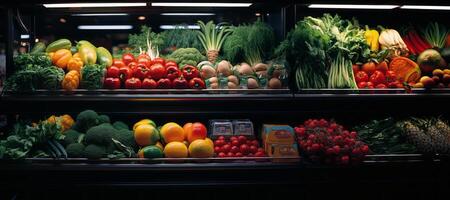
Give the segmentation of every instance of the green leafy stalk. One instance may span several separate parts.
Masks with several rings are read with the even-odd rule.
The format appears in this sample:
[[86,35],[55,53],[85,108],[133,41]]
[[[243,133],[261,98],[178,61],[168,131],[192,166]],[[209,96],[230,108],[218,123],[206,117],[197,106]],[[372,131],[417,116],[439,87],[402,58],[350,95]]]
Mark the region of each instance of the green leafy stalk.
[[230,29],[230,27],[225,23],[221,23],[216,26],[213,21],[209,21],[206,25],[203,21],[198,21],[197,23],[200,27],[200,31],[197,31],[198,35],[198,39],[199,39],[205,51],[215,50],[216,51],[220,51],[221,48],[224,41],[227,37],[227,36],[231,34]]
[[436,22],[426,25],[428,26],[422,31],[422,32],[426,40],[434,47],[442,48],[444,47],[446,42],[447,36],[449,33],[449,32],[445,26],[441,25]]

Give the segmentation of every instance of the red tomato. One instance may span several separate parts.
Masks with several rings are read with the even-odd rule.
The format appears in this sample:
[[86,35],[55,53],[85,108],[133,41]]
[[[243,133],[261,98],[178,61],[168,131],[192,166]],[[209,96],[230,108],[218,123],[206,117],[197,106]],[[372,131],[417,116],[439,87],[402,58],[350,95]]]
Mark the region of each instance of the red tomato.
[[230,152],[231,148],[232,148],[231,145],[227,144],[226,144],[224,145],[223,146],[223,152],[227,153]]
[[147,58],[145,59],[151,60],[150,56],[147,54],[143,53],[139,55],[138,54],[137,60],[143,58]]
[[170,61],[166,61],[164,66],[166,67],[166,68],[170,66],[174,66],[178,68],[178,66],[176,62],[174,61],[168,60]]
[[355,79],[357,83],[362,82],[367,82],[369,79],[369,77],[367,73],[363,71],[360,71],[356,73],[355,78]]
[[128,64],[135,61],[134,55],[130,53],[126,53],[122,55],[122,61],[123,61],[125,65],[129,65]]
[[214,148],[214,152],[217,153],[217,154],[222,152],[222,149],[220,147],[216,146]]
[[252,140],[252,145],[257,146],[255,147],[259,147],[259,143],[258,140]]
[[222,157],[220,158],[226,157],[226,154],[224,152],[220,152],[218,155],[218,157]]
[[235,154],[239,152],[240,151],[239,147],[235,146],[232,146],[230,152],[235,153]]
[[258,148],[256,146],[252,145],[251,147],[250,145],[249,151],[254,154],[257,152]]
[[225,137],[224,136],[220,136],[219,135],[218,140],[225,140]]
[[248,139],[244,136],[239,136],[238,139],[241,145],[242,144],[246,144],[247,140]]
[[248,153],[252,153],[250,151],[250,147],[246,144],[242,144],[239,148],[241,153],[244,153],[242,154],[247,155]]
[[151,63],[150,59],[144,58],[138,58],[137,62],[140,63],[145,64],[145,65],[148,69],[151,65]]
[[156,81],[152,80],[154,79],[145,78],[142,82],[142,88],[145,89],[153,89],[157,87],[157,85]]
[[355,74],[360,71],[360,65],[356,64],[353,64],[352,67],[354,75]]
[[386,85],[381,83],[381,84],[376,85],[376,88],[378,88],[382,89],[387,88]]
[[240,144],[238,140],[236,139],[234,140],[232,140],[231,143],[232,146],[239,146]]
[[231,136],[230,138],[230,142],[231,141],[239,139],[235,136]]
[[241,152],[237,152],[235,155],[235,157],[243,157],[243,154]]
[[385,74],[387,81],[388,82],[393,82],[397,81],[396,75],[394,71],[388,70],[390,71],[386,71],[386,76]]
[[124,62],[122,60],[118,59],[114,59],[113,61],[113,65],[111,66],[115,66],[119,68],[119,69],[126,66]]
[[156,58],[152,60],[152,64],[154,64],[158,63],[164,66],[165,64],[165,60],[162,58]]
[[235,157],[235,154],[231,152],[228,152],[227,155],[227,157]]
[[149,73],[152,78],[156,80],[158,80],[164,77],[166,77],[167,73],[165,67],[163,65],[156,63],[158,64],[153,64],[149,69]]
[[371,82],[362,82],[358,83],[358,88],[363,89],[372,89],[374,88],[374,84]]
[[376,66],[375,62],[371,62],[373,61],[365,63],[362,67],[361,70],[365,72],[370,76],[376,71]]
[[370,77],[370,83],[371,81],[374,85],[383,84],[386,82],[386,78],[384,74],[380,71],[376,70]]
[[112,66],[108,68],[107,71],[106,77],[117,78],[118,78],[120,74],[120,70],[119,68],[115,66]]
[[130,62],[128,65],[129,68],[133,70],[137,67],[138,64],[137,63],[133,61],[134,62]]

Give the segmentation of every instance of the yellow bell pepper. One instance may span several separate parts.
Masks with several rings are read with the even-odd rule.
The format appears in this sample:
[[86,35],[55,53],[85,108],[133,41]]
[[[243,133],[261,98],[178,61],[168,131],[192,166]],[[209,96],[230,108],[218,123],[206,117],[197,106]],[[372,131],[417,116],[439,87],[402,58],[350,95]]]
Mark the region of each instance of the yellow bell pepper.
[[372,29],[372,30],[367,26],[366,25],[366,30],[364,35],[367,43],[370,47],[371,51],[376,52],[378,52],[379,48],[379,42],[378,40],[379,36],[379,32],[376,30]]

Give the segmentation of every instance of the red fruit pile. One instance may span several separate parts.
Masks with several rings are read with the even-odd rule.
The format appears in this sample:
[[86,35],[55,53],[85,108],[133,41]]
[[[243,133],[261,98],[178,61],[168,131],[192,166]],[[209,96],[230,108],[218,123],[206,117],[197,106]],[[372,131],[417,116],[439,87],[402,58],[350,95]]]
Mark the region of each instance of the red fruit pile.
[[324,119],[309,119],[303,123],[305,124],[295,127],[295,131],[300,149],[301,154],[308,158],[313,162],[331,164],[342,164],[357,163],[361,161],[365,155],[369,153],[369,146],[358,140],[357,132],[353,131],[344,130],[343,126],[338,124],[333,121],[328,121]]
[[179,89],[201,89],[205,88],[205,82],[200,77],[198,69],[194,66],[186,65],[180,69],[175,61],[164,60],[163,58],[154,58],[153,60],[146,54],[141,54],[137,57],[130,53],[123,54],[122,59],[115,59],[112,66],[107,69],[106,76],[104,83],[104,87],[108,89],[117,89],[121,88],[132,89],[172,89],[170,88]]
[[223,136],[219,136],[214,142],[214,150],[217,157],[265,157],[266,155],[264,149],[260,147],[258,140],[255,139],[251,140],[244,136],[233,136],[227,139]]
[[381,89],[388,88],[403,88],[403,84],[397,80],[395,72],[388,70],[388,62],[384,61],[377,63],[371,61],[366,63],[361,66],[357,65],[353,65],[353,70],[355,78],[358,88],[363,89],[370,89],[377,88]]

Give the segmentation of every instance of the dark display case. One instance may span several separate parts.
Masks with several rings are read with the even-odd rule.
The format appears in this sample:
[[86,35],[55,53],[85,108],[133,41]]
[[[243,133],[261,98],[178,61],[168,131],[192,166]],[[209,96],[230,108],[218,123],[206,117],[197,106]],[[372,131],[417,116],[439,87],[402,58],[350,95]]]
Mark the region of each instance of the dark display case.
[[[106,159],[94,160],[81,158],[77,159],[30,158],[19,160],[0,160],[0,199],[107,199],[111,198],[138,199],[161,198],[214,199],[278,199],[291,198],[312,199],[321,198],[358,199],[448,199],[449,194],[449,155],[413,153],[409,154],[367,154],[361,163],[353,165],[338,165],[314,164],[304,157],[277,159],[272,157],[254,158],[160,159],[129,158],[114,160]],[[450,93],[449,88],[375,89],[297,89],[294,82],[295,72],[289,72],[289,87],[284,89],[238,89],[234,90],[210,89],[156,89],[152,90],[108,89],[87,90],[79,89],[72,93],[61,90],[38,90],[28,93],[14,93],[3,91],[0,102],[0,113],[6,122],[1,129],[0,139],[4,139],[19,119],[38,121],[53,115],[69,114],[74,117],[83,110],[92,109],[113,119],[133,123],[143,118],[150,118],[158,124],[174,121],[181,124],[198,121],[206,124],[212,119],[250,119],[253,123],[256,137],[261,140],[261,128],[263,124],[287,124],[294,127],[308,119],[332,119],[350,128],[373,119],[419,117],[439,117],[448,120]],[[320,16],[324,13],[336,13],[347,19],[355,17],[362,23],[373,27],[379,24],[387,27],[398,28],[405,24],[423,24],[436,21],[448,26],[449,1],[361,1],[357,0],[339,1],[313,1],[275,0],[232,1],[249,5],[242,7],[217,7],[220,3],[232,3],[226,0],[213,1],[212,5],[201,7],[176,6],[172,7],[151,5],[154,1],[132,1],[142,5],[135,7],[51,8],[45,4],[79,3],[70,1],[20,1],[0,2],[0,81],[4,70],[8,76],[14,72],[13,57],[21,52],[27,52],[39,41],[49,42],[61,38],[69,38],[74,41],[88,40],[113,52],[126,47],[129,34],[137,33],[142,25],[150,26],[157,33],[181,23],[192,27],[198,20],[230,23],[236,25],[262,20],[273,28],[277,44],[282,41],[299,20],[306,16]],[[311,4],[366,5],[395,5],[395,9],[339,9],[309,8]],[[445,6],[446,10],[419,10],[400,9],[404,5],[423,5]],[[116,25],[127,26],[121,30],[82,30],[82,26]],[[208,1],[166,0],[165,3],[212,3]],[[88,1],[89,3],[124,3],[116,0],[107,1]],[[1,67],[3,59],[7,68]],[[198,14],[193,16],[185,13]]]

